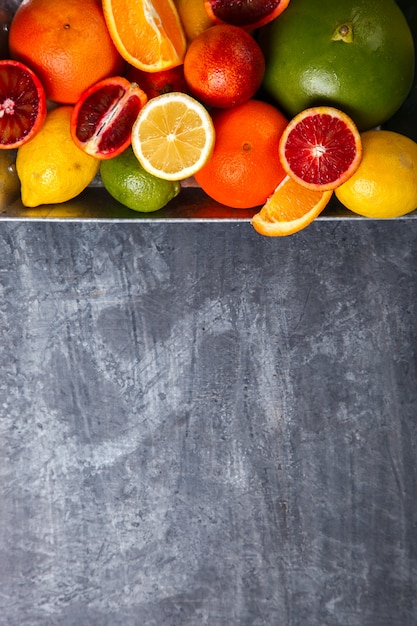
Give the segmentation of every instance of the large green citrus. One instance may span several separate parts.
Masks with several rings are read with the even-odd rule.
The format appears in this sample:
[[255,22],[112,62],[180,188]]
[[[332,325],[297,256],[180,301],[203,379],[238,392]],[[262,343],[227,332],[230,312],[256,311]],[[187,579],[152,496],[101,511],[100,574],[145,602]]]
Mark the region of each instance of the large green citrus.
[[292,0],[286,10],[274,21],[260,30],[259,39],[266,58],[266,70],[262,87],[290,117],[309,107],[320,105],[330,105],[342,110],[353,118],[360,130],[369,129],[386,121],[402,104],[411,88],[414,72],[414,48],[413,39],[405,17],[393,0]]

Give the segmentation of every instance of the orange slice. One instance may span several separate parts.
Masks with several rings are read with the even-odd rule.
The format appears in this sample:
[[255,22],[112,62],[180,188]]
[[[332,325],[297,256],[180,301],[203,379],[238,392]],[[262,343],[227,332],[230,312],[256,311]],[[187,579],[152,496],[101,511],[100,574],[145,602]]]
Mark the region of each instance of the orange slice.
[[321,213],[328,203],[333,193],[333,190],[320,191],[307,188],[299,183],[290,176],[286,176],[277,187],[260,211],[254,215],[251,222],[256,231],[263,235],[270,236],[283,236],[292,234],[301,230],[307,226]]
[[150,72],[156,72],[182,64],[186,49],[186,39],[175,4],[172,0],[109,0],[103,0],[103,10],[107,25],[114,44],[122,57],[135,67]]

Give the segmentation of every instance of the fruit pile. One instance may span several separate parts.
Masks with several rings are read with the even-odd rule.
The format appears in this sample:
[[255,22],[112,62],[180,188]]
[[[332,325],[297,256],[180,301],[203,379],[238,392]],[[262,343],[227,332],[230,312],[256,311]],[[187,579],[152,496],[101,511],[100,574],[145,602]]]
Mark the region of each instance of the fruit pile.
[[[416,0],[145,0],[24,0],[13,13],[0,10],[0,168],[7,169],[1,200],[18,189],[25,207],[64,202],[77,196],[98,176],[109,195],[132,210],[147,212],[160,210],[192,180],[215,202],[237,209],[253,209],[252,226],[266,236],[288,235],[303,229],[321,213],[334,194],[345,207],[360,215],[377,218],[399,217],[417,209],[417,86],[414,63],[417,22]],[[10,174],[15,157],[15,175]]]

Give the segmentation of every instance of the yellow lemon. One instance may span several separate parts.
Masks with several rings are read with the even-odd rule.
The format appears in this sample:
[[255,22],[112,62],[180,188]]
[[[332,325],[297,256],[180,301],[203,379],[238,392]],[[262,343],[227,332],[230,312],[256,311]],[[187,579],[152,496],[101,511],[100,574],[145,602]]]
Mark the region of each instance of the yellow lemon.
[[352,211],[363,216],[373,218],[395,218],[409,213],[417,208],[417,143],[402,134],[385,130],[371,130],[361,134],[362,144],[362,160],[355,173],[335,191],[336,196],[342,204]]
[[0,150],[0,209],[4,209],[9,203],[15,200],[19,197],[20,189],[20,181],[17,174],[15,162],[16,160],[17,150],[14,149],[10,150]]
[[191,42],[195,37],[208,28],[213,25],[213,23],[206,12],[204,4],[204,0],[176,0],[177,11],[178,11],[188,42]]
[[75,145],[72,139],[70,131],[70,120],[73,106],[61,106],[49,112],[42,128],[33,139],[19,148],[16,163],[16,168],[21,184],[21,191],[22,203],[28,207],[35,207],[44,204],[62,203],[75,197],[85,189],[98,172],[100,160],[88,155]]

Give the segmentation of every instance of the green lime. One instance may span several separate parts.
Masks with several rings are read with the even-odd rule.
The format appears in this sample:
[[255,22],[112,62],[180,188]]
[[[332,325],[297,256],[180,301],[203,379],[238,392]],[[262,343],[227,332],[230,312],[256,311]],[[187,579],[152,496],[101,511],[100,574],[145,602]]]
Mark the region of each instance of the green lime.
[[180,182],[163,180],[145,171],[135,156],[131,146],[121,154],[111,159],[101,161],[100,173],[103,184],[107,191],[118,201],[130,209],[141,212],[152,212],[161,209],[171,200],[179,194],[181,187]]
[[266,66],[263,87],[265,91],[287,115],[292,116],[311,106],[330,105],[342,110],[353,118],[360,130],[372,128],[382,123],[392,116],[405,100],[411,88],[414,72],[414,47],[412,35],[404,15],[393,0],[291,0],[287,9],[274,21],[259,30],[259,41],[265,54]]

